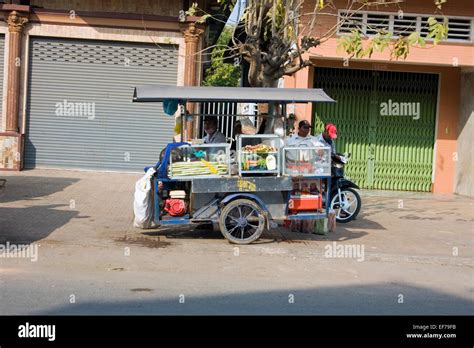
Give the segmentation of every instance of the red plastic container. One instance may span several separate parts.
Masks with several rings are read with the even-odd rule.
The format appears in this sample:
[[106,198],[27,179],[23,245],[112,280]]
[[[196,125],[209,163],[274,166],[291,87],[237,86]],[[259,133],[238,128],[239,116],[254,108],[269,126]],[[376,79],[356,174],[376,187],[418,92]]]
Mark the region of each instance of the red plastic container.
[[291,196],[289,202],[288,207],[290,212],[306,211],[310,211],[322,209],[322,200],[320,195],[304,195],[300,196]]

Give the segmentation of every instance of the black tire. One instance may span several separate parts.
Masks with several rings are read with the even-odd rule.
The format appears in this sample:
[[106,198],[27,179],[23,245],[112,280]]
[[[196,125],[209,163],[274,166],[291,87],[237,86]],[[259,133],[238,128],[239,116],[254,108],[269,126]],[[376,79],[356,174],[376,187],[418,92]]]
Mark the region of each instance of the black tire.
[[[230,242],[236,244],[250,244],[259,238],[265,229],[265,214],[263,209],[258,204],[251,200],[247,199],[237,199],[229,203],[222,209],[219,220],[220,228],[222,235]],[[248,219],[250,216],[251,220]]]
[[[349,217],[349,214],[343,210],[342,212],[344,217],[336,217],[336,221],[339,223],[345,223],[355,220],[361,209],[362,203],[360,196],[356,190],[352,188],[341,188],[341,193],[345,192],[349,192],[354,195],[355,199],[357,203],[357,206],[354,212]],[[338,206],[339,200],[338,193],[339,192],[335,191],[331,194],[331,198],[330,207],[335,210],[337,209],[332,207],[337,204]]]

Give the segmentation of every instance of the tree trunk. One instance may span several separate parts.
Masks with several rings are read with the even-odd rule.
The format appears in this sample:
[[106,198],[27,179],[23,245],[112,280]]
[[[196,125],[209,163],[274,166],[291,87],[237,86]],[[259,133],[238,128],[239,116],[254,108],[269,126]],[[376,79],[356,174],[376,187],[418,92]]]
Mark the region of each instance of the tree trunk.
[[[269,117],[266,122],[264,133],[267,134],[273,134],[274,132],[275,119],[273,117]],[[269,103],[268,106],[268,115],[270,116],[278,114],[280,108],[278,103]],[[265,79],[262,87],[270,88],[274,88],[278,86],[278,80],[275,80]]]

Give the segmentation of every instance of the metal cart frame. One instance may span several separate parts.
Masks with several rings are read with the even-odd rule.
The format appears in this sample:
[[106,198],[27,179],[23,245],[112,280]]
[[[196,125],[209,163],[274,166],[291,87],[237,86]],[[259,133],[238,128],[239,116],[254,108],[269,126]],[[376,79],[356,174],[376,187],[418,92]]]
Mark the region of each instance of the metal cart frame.
[[[240,156],[238,153],[239,175],[224,175],[173,177],[168,176],[169,155],[174,147],[186,145],[188,131],[186,119],[190,116],[199,118],[200,114],[188,114],[185,105],[192,102],[218,101],[267,103],[281,106],[281,113],[272,117],[283,117],[286,131],[287,104],[317,102],[335,102],[320,89],[249,88],[237,87],[193,87],[159,86],[152,85],[135,87],[133,102],[155,102],[172,101],[177,102],[182,118],[181,138],[185,142],[178,144],[168,144],[164,162],[156,165],[157,171],[153,177],[154,207],[154,219],[156,224],[165,225],[180,225],[200,223],[210,223],[219,227],[222,233],[230,242],[238,244],[248,244],[258,239],[264,230],[274,226],[273,221],[288,219],[319,219],[327,217],[329,211],[331,175],[304,175],[305,179],[321,179],[326,181],[325,200],[325,210],[308,213],[289,214],[288,204],[293,186],[293,177],[283,173],[282,149],[278,149],[278,171],[272,176],[261,176],[259,172],[251,173],[241,171]],[[178,186],[188,188],[189,204],[187,213],[182,216],[163,216],[161,206],[163,193]],[[274,138],[274,135],[261,134],[261,138]],[[160,197],[159,182],[164,186]],[[238,115],[222,115],[226,116],[240,116]]]

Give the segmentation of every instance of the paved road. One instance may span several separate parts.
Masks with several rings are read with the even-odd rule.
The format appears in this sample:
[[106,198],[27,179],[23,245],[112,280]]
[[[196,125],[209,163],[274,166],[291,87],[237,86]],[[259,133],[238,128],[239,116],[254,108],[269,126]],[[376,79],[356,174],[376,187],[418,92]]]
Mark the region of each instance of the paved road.
[[[131,196],[136,175],[48,170],[35,170],[3,175],[8,179],[5,191],[0,194],[0,243],[28,244],[31,251],[38,250],[36,262],[26,258],[0,258],[0,314],[350,314],[473,314],[473,201],[462,197],[392,192],[362,192],[364,207],[359,219],[347,225],[338,225],[337,232],[324,236],[291,233],[282,229],[273,230],[256,244],[236,247],[228,243],[217,233],[203,229],[180,230],[141,231],[132,228]],[[340,246],[364,248],[364,253],[345,258],[329,257],[328,251]]]

